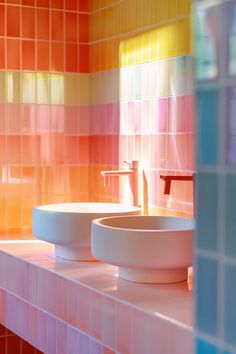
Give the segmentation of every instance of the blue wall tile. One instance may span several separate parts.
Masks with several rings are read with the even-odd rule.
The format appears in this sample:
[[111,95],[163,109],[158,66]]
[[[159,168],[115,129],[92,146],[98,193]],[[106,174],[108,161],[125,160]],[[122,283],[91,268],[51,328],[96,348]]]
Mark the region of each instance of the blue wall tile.
[[217,247],[217,222],[216,224],[217,216],[218,201],[217,184],[218,180],[216,174],[212,173],[198,173],[197,178],[197,236],[196,240],[198,248],[210,250],[216,251]]
[[233,345],[236,345],[236,266],[226,266],[225,269],[225,321],[224,325],[225,331],[225,340],[229,343]]
[[200,339],[197,339],[196,346],[196,354],[218,354],[218,351],[216,346],[212,345],[212,344],[207,342]]
[[[230,165],[236,165],[236,119],[235,115],[236,105],[236,89],[235,87],[231,87],[226,90],[227,114],[227,127],[226,148],[226,156],[227,164]],[[236,5],[235,8],[236,10]]]
[[226,238],[226,244],[225,246],[226,254],[232,256],[236,257],[236,213],[235,215],[236,209],[236,175],[227,175],[226,178],[226,206],[225,210]]
[[196,95],[197,111],[197,126],[198,130],[197,139],[197,159],[198,165],[216,165],[218,160],[218,124],[219,100],[218,102],[219,96],[218,91],[214,90],[215,91],[198,91]]
[[217,332],[217,308],[218,298],[217,293],[218,289],[217,282],[217,262],[214,260],[210,260],[203,257],[197,257],[196,278],[196,315],[195,313],[196,321],[196,326],[198,330],[214,336],[216,336]]

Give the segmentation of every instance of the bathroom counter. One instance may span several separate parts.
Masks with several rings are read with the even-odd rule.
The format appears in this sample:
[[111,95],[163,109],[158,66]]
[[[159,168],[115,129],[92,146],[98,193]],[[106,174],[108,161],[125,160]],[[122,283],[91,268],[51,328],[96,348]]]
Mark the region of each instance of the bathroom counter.
[[1,241],[0,246],[0,319],[1,323],[45,353],[54,354],[110,354],[114,353],[147,354],[193,354],[193,317],[192,280],[191,273],[187,282],[175,284],[162,285],[141,284],[129,282],[121,279],[117,276],[117,267],[98,262],[75,262],[54,258],[54,247],[49,244],[39,241]]

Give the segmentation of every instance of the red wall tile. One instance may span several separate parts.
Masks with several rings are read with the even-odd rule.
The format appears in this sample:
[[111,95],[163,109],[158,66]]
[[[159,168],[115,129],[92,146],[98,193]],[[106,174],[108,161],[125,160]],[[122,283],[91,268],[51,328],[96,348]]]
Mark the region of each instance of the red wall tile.
[[51,45],[51,70],[54,71],[64,71],[64,44],[62,43],[56,42],[52,42]]
[[65,12],[65,22],[66,36],[65,40],[67,41],[71,41],[76,42],[77,40],[77,14],[75,13],[69,12]]
[[51,6],[52,8],[63,9],[64,7],[64,0],[51,0]]
[[22,69],[25,70],[35,70],[35,41],[22,40]]
[[70,10],[76,10],[74,11],[78,10],[78,0],[65,0],[65,9]]
[[14,6],[7,6],[7,36],[14,37],[19,37],[20,35],[20,7]]
[[52,40],[63,41],[64,39],[64,15],[62,11],[51,10],[51,38]]
[[86,11],[84,12],[88,11],[89,7],[89,1],[87,0],[78,0],[79,4],[79,11]]
[[26,5],[27,7],[27,5],[31,6],[35,6],[35,0],[22,0],[22,5]]
[[8,69],[12,69],[19,70],[20,68],[20,40],[16,39],[7,39],[7,67]]
[[40,39],[48,40],[49,38],[49,10],[47,9],[38,9],[36,10],[37,26],[37,38]]
[[79,72],[86,73],[90,72],[89,71],[89,46],[87,45],[80,45],[79,48]]
[[0,5],[0,36],[3,36],[5,33],[5,5],[1,4]]
[[49,46],[49,42],[43,41],[38,41],[37,44],[37,60],[36,69],[38,70],[49,71],[50,67],[50,61],[49,52],[50,48]]
[[4,69],[5,67],[5,40],[4,38],[0,38],[0,69]]
[[0,337],[0,344],[1,354],[6,354],[6,337]]
[[21,8],[22,14],[22,37],[31,39],[35,38],[35,9],[33,8],[27,7],[23,7]]
[[82,42],[88,42],[88,15],[86,14],[79,14],[79,41]]
[[49,8],[50,4],[50,0],[36,0],[36,6]]
[[8,336],[7,339],[7,353],[21,354],[21,339],[19,337],[15,336]]
[[69,43],[67,44],[66,45],[66,63],[65,68],[66,72],[77,72],[78,70],[79,65],[78,64],[78,47],[77,43]]

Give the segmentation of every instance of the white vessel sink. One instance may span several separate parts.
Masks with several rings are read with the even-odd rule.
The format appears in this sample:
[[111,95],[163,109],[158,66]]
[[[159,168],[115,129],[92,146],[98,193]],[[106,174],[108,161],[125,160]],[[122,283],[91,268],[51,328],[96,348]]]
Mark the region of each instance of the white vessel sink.
[[121,215],[135,215],[140,214],[140,208],[116,203],[63,203],[61,204],[55,204],[38,206],[33,209],[32,220],[32,230],[35,237],[41,240],[49,242],[55,245],[55,255],[62,258],[70,260],[81,260],[85,261],[94,260],[91,253],[91,223],[93,219],[110,216]]
[[97,219],[92,222],[92,253],[96,258],[105,262],[119,267],[119,276],[124,279],[136,282],[149,283],[171,283],[185,281],[187,278],[188,267],[192,265],[193,261],[193,249],[194,219],[159,216],[119,216],[117,217],[105,218]]

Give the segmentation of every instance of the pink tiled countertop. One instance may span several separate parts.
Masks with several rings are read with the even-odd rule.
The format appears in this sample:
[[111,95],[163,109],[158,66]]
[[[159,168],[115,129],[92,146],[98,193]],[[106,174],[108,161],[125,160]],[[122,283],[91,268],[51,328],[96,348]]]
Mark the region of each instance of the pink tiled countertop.
[[54,247],[49,244],[38,241],[1,241],[0,246],[0,317],[0,322],[45,353],[54,354],[110,354],[114,353],[125,354],[193,354],[193,306],[191,284],[191,275],[189,282],[176,284],[162,285],[152,285],[133,283],[117,278],[117,267],[98,262],[75,262],[54,258]]

